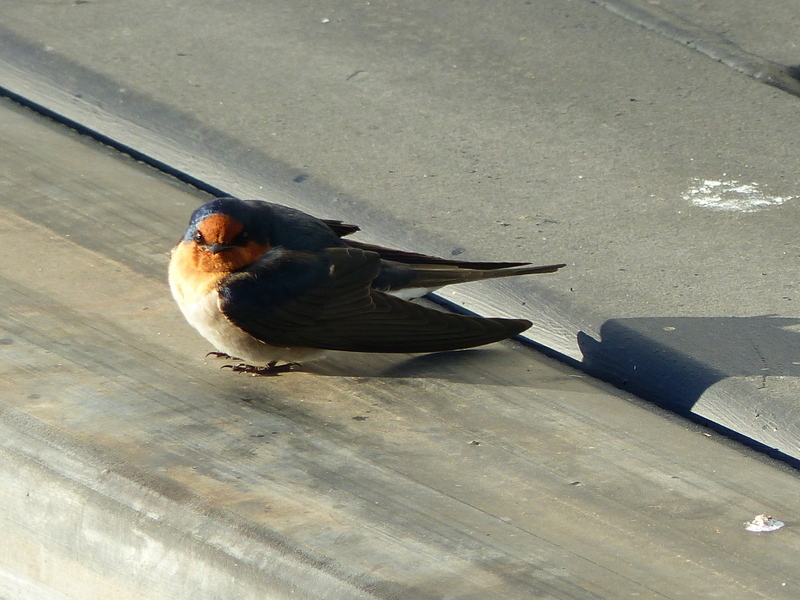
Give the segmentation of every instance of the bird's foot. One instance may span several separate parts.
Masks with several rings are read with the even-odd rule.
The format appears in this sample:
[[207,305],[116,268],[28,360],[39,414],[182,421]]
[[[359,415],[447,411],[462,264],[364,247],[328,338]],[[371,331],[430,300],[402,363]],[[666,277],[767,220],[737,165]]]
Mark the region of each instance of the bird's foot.
[[245,373],[262,376],[276,376],[282,373],[290,372],[294,366],[299,366],[299,363],[294,363],[290,362],[281,365],[277,365],[277,361],[272,361],[266,365],[250,365],[245,363],[241,363],[236,365],[225,365],[220,368],[228,368],[237,373]]

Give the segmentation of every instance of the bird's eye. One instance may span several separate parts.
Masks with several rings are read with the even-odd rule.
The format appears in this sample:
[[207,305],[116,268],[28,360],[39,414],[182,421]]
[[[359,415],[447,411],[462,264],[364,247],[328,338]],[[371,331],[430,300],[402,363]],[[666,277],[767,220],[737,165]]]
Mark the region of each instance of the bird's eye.
[[196,231],[193,237],[193,240],[197,243],[202,245],[206,242],[203,235],[200,231]]
[[234,240],[235,245],[246,245],[250,240],[250,236],[247,231],[243,231],[238,234]]

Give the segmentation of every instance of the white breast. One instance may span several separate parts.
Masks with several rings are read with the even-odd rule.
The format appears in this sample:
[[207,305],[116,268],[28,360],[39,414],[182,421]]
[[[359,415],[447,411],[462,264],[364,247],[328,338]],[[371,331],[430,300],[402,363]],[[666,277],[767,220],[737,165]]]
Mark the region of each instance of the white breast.
[[256,339],[231,322],[220,309],[218,293],[214,290],[194,301],[187,302],[173,287],[173,294],[182,312],[189,323],[219,351],[254,365],[266,364],[273,361],[299,362],[321,352],[315,349],[302,347],[276,347]]

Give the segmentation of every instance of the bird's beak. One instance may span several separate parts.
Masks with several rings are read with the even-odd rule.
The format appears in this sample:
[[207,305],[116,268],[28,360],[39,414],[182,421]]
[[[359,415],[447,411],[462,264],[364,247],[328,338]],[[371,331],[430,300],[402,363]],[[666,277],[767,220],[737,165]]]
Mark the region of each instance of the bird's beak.
[[215,243],[206,245],[206,249],[208,249],[212,254],[216,254],[225,250],[233,248],[233,246],[231,245],[220,243]]

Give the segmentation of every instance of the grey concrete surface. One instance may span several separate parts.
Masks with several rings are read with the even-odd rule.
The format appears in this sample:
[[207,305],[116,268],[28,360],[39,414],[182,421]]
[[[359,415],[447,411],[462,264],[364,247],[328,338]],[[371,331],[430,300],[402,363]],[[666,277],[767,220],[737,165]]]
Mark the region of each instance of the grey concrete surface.
[[[312,598],[438,599],[623,598],[795,598],[798,592],[800,482],[797,472],[512,342],[477,351],[425,356],[332,356],[295,374],[268,379],[236,375],[204,360],[206,345],[185,325],[167,292],[165,269],[176,226],[204,196],[195,190],[2,99],[0,103],[0,234],[5,250],[0,255],[0,527],[0,597],[11,599]],[[765,512],[787,524],[771,533],[747,533],[744,523]]]
[[673,15],[729,42],[743,50],[780,64],[792,66],[800,65],[800,13],[796,3],[791,0],[772,0],[766,3],[734,2],[727,0],[706,0],[699,2],[688,0],[660,0],[656,2],[645,2],[641,0],[628,0],[627,4],[655,13]]
[[796,40],[800,21],[796,4],[783,2],[771,2],[767,5],[739,2],[684,2],[680,0],[668,0],[664,3],[645,0],[589,0],[628,20],[708,57],[757,80],[800,97],[800,72]]
[[[603,2],[548,0],[537,2],[252,2],[40,2],[5,2],[0,59],[4,87],[76,120],[214,188],[245,197],[264,197],[363,224],[366,238],[440,254],[472,258],[570,262],[570,268],[553,277],[471,288],[444,297],[473,310],[528,317],[537,322],[532,339],[617,385],[668,406],[707,419],[798,459],[796,382],[797,242],[798,100],[607,10],[608,5],[633,7],[689,23],[703,12],[684,3]],[[759,19],[751,19],[744,3],[715,3],[695,27],[704,35],[742,44],[740,50],[787,63],[793,59],[774,50],[792,44],[793,6],[775,1],[758,3]],[[769,47],[752,42],[777,21],[783,24]]]

